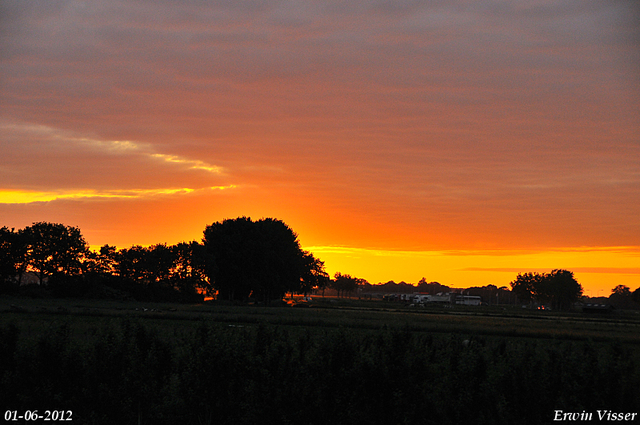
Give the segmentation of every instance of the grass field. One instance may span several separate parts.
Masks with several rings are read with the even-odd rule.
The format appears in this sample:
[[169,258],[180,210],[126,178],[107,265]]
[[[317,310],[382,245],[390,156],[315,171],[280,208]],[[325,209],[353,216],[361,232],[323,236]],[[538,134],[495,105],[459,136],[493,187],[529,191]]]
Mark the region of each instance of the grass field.
[[409,308],[405,305],[374,300],[329,299],[317,301],[314,308],[235,306],[209,302],[195,305],[168,303],[143,303],[132,301],[117,301],[70,299],[32,299],[5,297],[0,299],[0,323],[12,321],[47,324],[53,321],[64,321],[78,325],[103,322],[107,318],[123,318],[142,319],[146,323],[156,323],[168,327],[193,327],[191,322],[203,321],[222,324],[251,326],[257,324],[293,327],[332,327],[375,330],[391,328],[408,329],[414,332],[457,333],[468,336],[480,335],[491,336],[527,337],[549,339],[611,341],[640,344],[640,314],[634,311],[626,312],[610,316],[592,316],[576,313],[564,313],[533,311],[510,306],[497,308],[456,306],[452,309],[440,307],[426,308]]
[[72,410],[75,423],[154,423],[306,423],[310,424],[395,423],[437,424],[480,423],[551,423],[556,410],[567,412],[594,412],[605,409],[620,412],[640,412],[640,317],[632,312],[603,317],[531,311],[514,308],[412,308],[382,301],[318,300],[312,308],[237,306],[209,303],[194,305],[81,300],[6,298],[0,298],[0,370],[2,407],[9,410]]

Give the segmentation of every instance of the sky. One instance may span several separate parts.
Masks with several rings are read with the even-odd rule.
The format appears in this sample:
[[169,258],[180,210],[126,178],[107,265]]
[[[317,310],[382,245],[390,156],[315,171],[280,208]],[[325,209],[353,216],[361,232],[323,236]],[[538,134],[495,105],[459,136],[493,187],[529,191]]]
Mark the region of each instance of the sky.
[[640,288],[640,6],[633,0],[473,0],[232,1],[4,0],[0,3],[0,226],[22,228],[40,220],[79,227],[92,248],[107,244],[119,247],[200,240],[207,224],[238,216],[280,218],[298,234],[302,246],[325,262],[328,273],[343,272],[377,283],[391,280],[415,283],[423,277],[453,287],[506,286],[521,272],[570,269],[589,295],[608,295],[617,284]]

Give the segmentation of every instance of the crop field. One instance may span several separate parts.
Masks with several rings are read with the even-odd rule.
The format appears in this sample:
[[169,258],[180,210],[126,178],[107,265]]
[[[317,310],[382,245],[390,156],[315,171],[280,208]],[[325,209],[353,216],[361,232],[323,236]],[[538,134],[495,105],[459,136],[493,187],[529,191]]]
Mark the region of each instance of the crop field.
[[80,300],[0,298],[0,400],[5,412],[18,417],[24,412],[69,411],[75,424],[241,424],[270,423],[313,424],[467,424],[551,424],[557,411],[586,413],[606,410],[619,413],[640,412],[640,317],[632,312],[602,317],[532,311],[513,308],[409,308],[395,303],[349,300],[320,300],[308,308],[223,305],[215,302],[196,305]]

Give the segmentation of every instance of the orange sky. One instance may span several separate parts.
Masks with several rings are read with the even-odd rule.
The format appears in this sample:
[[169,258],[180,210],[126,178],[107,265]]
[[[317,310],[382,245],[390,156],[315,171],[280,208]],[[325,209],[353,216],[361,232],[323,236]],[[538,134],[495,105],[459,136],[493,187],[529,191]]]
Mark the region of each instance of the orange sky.
[[0,225],[21,228],[35,221],[52,221],[80,227],[91,246],[145,244],[200,239],[206,224],[243,215],[281,218],[299,234],[303,247],[313,250],[331,272],[350,273],[371,282],[435,280],[451,286],[506,285],[520,272],[571,269],[590,295],[608,294],[617,283],[640,288],[640,57],[637,2],[631,1],[421,2],[417,1],[331,2],[172,2],[69,1],[33,3],[9,0],[0,4]]

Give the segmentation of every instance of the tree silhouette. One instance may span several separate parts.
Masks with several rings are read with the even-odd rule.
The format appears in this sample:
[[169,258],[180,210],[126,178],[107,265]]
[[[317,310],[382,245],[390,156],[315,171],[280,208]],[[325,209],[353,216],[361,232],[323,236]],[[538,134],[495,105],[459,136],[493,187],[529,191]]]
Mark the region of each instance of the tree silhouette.
[[574,277],[573,272],[567,270],[555,269],[548,273],[532,273],[518,274],[517,278],[510,283],[513,292],[523,301],[527,302],[534,299],[543,303],[549,303],[552,307],[557,309],[566,310],[570,308],[571,304],[579,299],[583,291],[582,286],[578,283]]
[[255,278],[259,252],[255,227],[249,218],[243,217],[233,220],[229,219],[214,223],[206,227],[203,240],[205,247],[211,255],[211,260],[207,270],[210,279],[217,290],[219,298],[231,300],[243,300],[248,298],[255,284]]
[[98,252],[93,251],[89,251],[86,256],[86,260],[84,266],[87,271],[88,272],[101,277],[110,276],[116,272],[117,260],[117,252],[115,246],[103,245]]
[[535,298],[536,292],[538,289],[543,276],[535,272],[528,272],[530,273],[518,274],[516,279],[510,283],[512,290],[522,302],[526,303],[530,302]]
[[329,285],[330,278],[327,272],[325,271],[324,262],[314,257],[312,253],[305,251],[303,254],[302,262],[301,291],[305,295],[315,288],[323,290]]
[[5,227],[0,228],[0,283],[4,284],[12,281],[17,274],[17,270],[15,264],[12,254],[13,238],[14,233],[13,229],[9,230],[6,226]]
[[629,287],[625,285],[617,285],[611,292],[611,296],[627,297],[631,297],[631,292]]
[[39,222],[24,229],[24,234],[27,245],[27,252],[28,268],[37,274],[41,285],[46,278],[55,274],[72,275],[81,273],[83,258],[88,251],[88,247],[78,228],[55,223]]
[[256,222],[257,229],[258,245],[260,247],[257,272],[261,274],[261,278],[254,280],[257,284],[254,290],[254,297],[267,301],[274,299],[282,299],[287,292],[298,292],[301,287],[301,281],[303,273],[303,263],[304,253],[299,244],[297,234],[282,221],[271,218],[266,218]]
[[174,287],[183,292],[187,292],[200,291],[205,294],[209,294],[213,291],[206,272],[207,260],[207,252],[205,246],[195,241],[190,242],[182,242],[171,247],[174,258],[174,267],[172,271],[171,281]]
[[422,277],[417,285],[417,290],[421,292],[425,292],[431,295],[434,295],[440,292],[447,293],[445,292],[450,292],[450,287],[443,285],[438,282],[432,281],[434,282],[427,282],[426,278]]
[[174,267],[174,252],[165,244],[157,244],[148,248],[146,257],[147,275],[150,283],[157,283],[168,282]]
[[631,293],[631,298],[634,302],[639,303],[640,303],[640,287],[639,287]]
[[352,276],[348,274],[343,274],[336,272],[334,276],[334,280],[331,282],[331,287],[338,292],[338,297],[342,293],[343,297],[345,292],[352,292],[356,289],[358,285],[359,279]]
[[0,285],[2,285],[2,290],[11,290],[20,285],[23,273],[25,272],[28,264],[27,257],[28,246],[27,246],[23,232],[5,227],[0,228],[0,229]]
[[632,293],[629,287],[625,285],[618,285],[611,291],[611,295],[609,296],[609,300],[611,304],[619,308],[636,308],[637,306]]
[[547,296],[551,301],[554,308],[562,310],[568,310],[573,302],[577,301],[582,296],[583,290],[581,285],[575,280],[573,272],[561,269],[556,269],[547,275],[544,281],[547,292]]
[[322,266],[301,249],[296,233],[282,221],[271,218],[262,219],[254,222],[246,216],[214,223],[205,228],[203,242],[210,256],[207,271],[210,280],[219,293],[219,299],[244,300],[250,297],[265,301],[283,298],[286,292],[299,292],[303,290],[303,284],[305,277],[309,283],[314,276],[321,277]]
[[103,290],[105,286],[129,293],[138,299],[190,299],[214,292],[214,287],[220,291],[220,299],[246,300],[249,296],[266,301],[282,298],[286,292],[306,292],[326,286],[329,278],[324,269],[324,263],[314,257],[312,253],[301,250],[296,233],[282,221],[268,218],[254,222],[249,218],[241,218],[215,223],[205,229],[203,242],[182,242],[176,245],[158,244],[147,247],[136,245],[118,251],[115,246],[104,245],[97,252],[90,251],[78,228],[53,223],[39,222],[18,231],[4,227],[0,228],[0,292],[19,291],[21,278],[25,271],[35,272],[41,284],[48,280],[47,291],[63,296],[83,296],[88,293],[117,295],[115,291]]
[[136,282],[144,283],[149,281],[149,268],[147,264],[148,260],[147,249],[139,245],[135,245],[127,249],[121,249],[116,256],[116,273],[120,278]]

